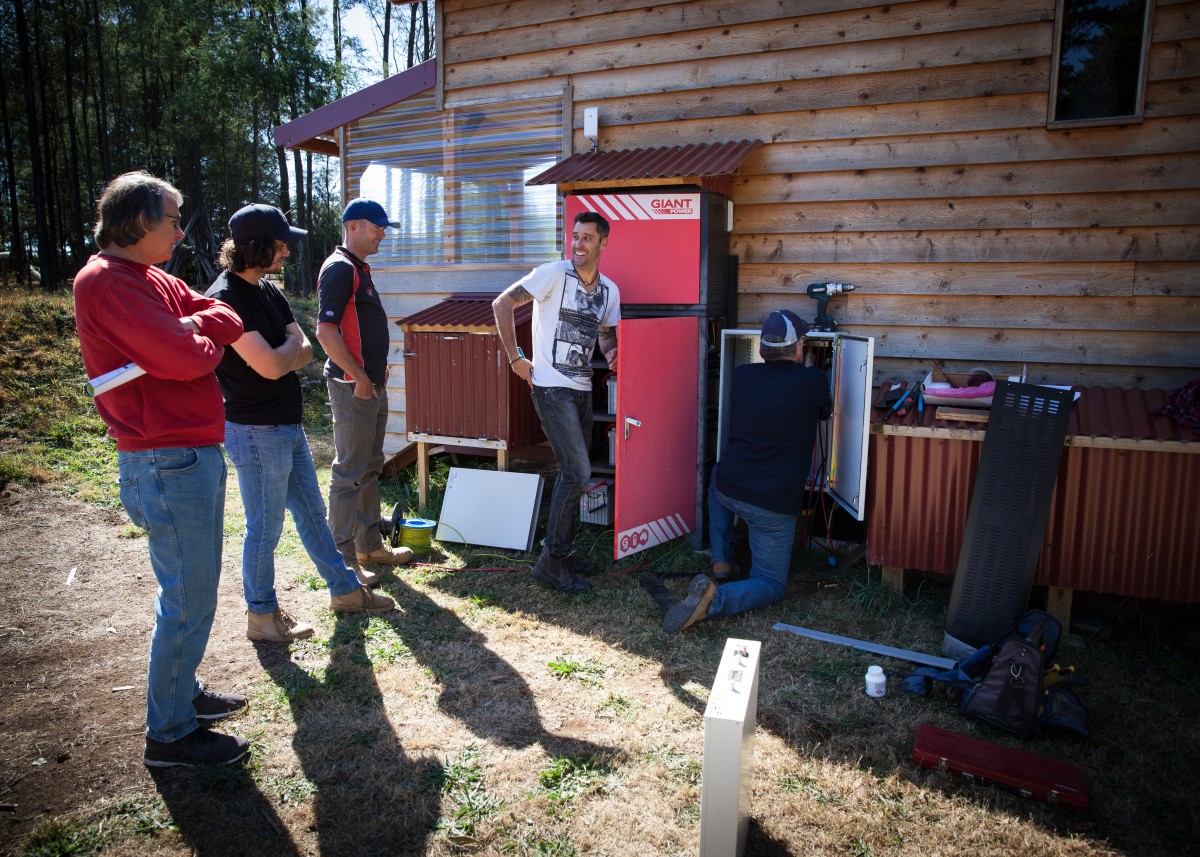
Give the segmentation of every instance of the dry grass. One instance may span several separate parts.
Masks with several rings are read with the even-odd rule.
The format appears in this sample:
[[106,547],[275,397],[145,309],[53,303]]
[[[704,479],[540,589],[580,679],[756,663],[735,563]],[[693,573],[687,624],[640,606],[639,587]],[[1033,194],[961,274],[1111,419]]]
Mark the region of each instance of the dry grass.
[[[1045,855],[1184,854],[1196,835],[1197,690],[1168,678],[1188,671],[1182,653],[1152,628],[1142,635],[1121,627],[1106,641],[1078,641],[1062,654],[1095,683],[1084,691],[1096,735],[1090,743],[1055,735],[1027,745],[960,720],[949,702],[905,696],[892,681],[888,697],[872,701],[861,690],[869,655],[771,630],[778,620],[930,652],[938,650],[947,592],[928,587],[882,612],[849,595],[871,585],[864,567],[831,572],[820,553],[799,553],[786,602],[776,608],[665,637],[657,627],[660,611],[631,574],[607,574],[596,580],[595,595],[575,599],[538,589],[522,573],[404,568],[385,587],[402,609],[381,619],[339,618],[319,608],[320,595],[293,584],[288,599],[318,621],[318,636],[290,648],[258,646],[252,709],[234,723],[255,741],[251,761],[242,769],[155,773],[158,792],[98,803],[82,830],[106,819],[104,854],[435,854],[695,854],[698,842],[704,707],[726,637],[763,640],[749,854]],[[913,730],[922,721],[1076,763],[1087,773],[1093,809],[1080,816],[915,768],[909,760]],[[889,673],[905,670],[905,663],[882,660]],[[496,551],[473,558],[495,566]],[[686,579],[669,579],[668,586],[681,593]]]
[[[1200,838],[1200,737],[1195,713],[1200,707],[1191,654],[1180,647],[1178,631],[1135,621],[1114,621],[1106,638],[1071,639],[1059,657],[1093,682],[1080,693],[1091,713],[1092,740],[1051,735],[1027,744],[959,719],[950,701],[906,696],[892,680],[888,697],[873,701],[861,691],[869,655],[771,630],[779,621],[931,653],[939,649],[948,591],[928,584],[900,599],[882,598],[877,575],[860,566],[830,570],[821,552],[797,552],[787,599],[775,607],[667,637],[659,631],[660,609],[638,584],[638,573],[679,572],[665,582],[678,594],[706,560],[677,544],[619,563],[595,581],[595,593],[578,599],[539,589],[522,572],[533,556],[444,544],[437,565],[518,571],[472,571],[413,565],[386,579],[400,610],[372,620],[336,617],[288,522],[276,579],[284,606],[318,625],[317,637],[287,649],[236,641],[238,616],[221,616],[224,649],[211,644],[204,666],[253,698],[251,708],[228,726],[254,740],[248,764],[224,769],[144,772],[131,758],[142,724],[133,712],[111,744],[111,781],[96,784],[87,804],[0,845],[5,854],[206,855],[459,855],[695,855],[698,843],[704,708],[724,641],[731,636],[763,641],[748,855],[1169,855],[1193,853]],[[912,766],[912,732],[923,721],[1081,766],[1091,788],[1091,809],[1080,816]],[[0,454],[13,461],[39,416],[13,399],[0,434]],[[232,477],[227,502],[226,555],[240,551],[241,503]],[[612,532],[587,526],[582,544],[594,559],[607,557]],[[311,438],[323,480],[328,478],[329,438]],[[64,679],[63,706],[98,689]],[[412,485],[390,484],[386,500],[412,505]],[[61,307],[34,302],[52,329],[63,317]],[[122,617],[122,629],[150,623],[141,612]],[[909,665],[881,659],[890,674]],[[239,585],[227,567],[223,588]],[[0,797],[16,783],[0,781]],[[409,509],[436,518],[436,509]]]

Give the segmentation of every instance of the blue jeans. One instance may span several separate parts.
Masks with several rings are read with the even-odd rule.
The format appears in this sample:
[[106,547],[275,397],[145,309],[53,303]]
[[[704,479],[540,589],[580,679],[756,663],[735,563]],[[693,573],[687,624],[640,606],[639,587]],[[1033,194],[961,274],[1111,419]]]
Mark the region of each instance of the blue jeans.
[[381,516],[378,480],[385,462],[383,447],[389,410],[386,388],[376,384],[376,398],[365,400],[354,397],[354,384],[330,379],[327,382],[334,425],[335,459],[333,463],[329,496],[329,526],[338,549],[348,564],[354,562],[356,553],[371,554],[382,547],[382,537],[378,526]]
[[715,488],[715,469],[709,487],[709,521],[713,563],[733,561],[732,544],[734,515],[747,522],[752,560],[748,579],[718,586],[706,616],[730,616],[778,602],[782,599],[786,589],[796,522],[796,517],[774,512],[725,496]]
[[195,673],[203,657],[214,618],[221,565],[226,474],[226,464],[218,445],[194,448],[168,448],[118,453],[120,499],[132,522],[147,532],[150,560],[158,585],[155,603],[156,621],[151,635],[147,693],[147,737],[168,743],[183,738],[198,727],[192,701],[202,690]]
[[348,594],[360,587],[355,574],[346,564],[333,539],[326,518],[326,510],[306,436],[301,425],[245,425],[227,422],[225,448],[236,470],[246,519],[242,556],[242,575],[244,595],[249,610],[256,614],[271,614],[278,608],[274,585],[275,577],[274,554],[283,530],[285,511],[290,511],[302,544],[333,596]]
[[593,414],[592,392],[562,387],[543,387],[533,386],[532,400],[556,459],[558,473],[553,487],[544,545],[551,554],[561,556],[570,553],[573,544],[580,497],[588,487],[591,468],[589,453]]

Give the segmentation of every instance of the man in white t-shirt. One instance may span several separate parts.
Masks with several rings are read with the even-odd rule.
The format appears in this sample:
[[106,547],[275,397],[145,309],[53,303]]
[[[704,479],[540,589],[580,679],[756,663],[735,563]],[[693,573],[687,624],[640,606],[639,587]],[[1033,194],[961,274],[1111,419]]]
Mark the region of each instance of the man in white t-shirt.
[[[556,458],[559,471],[553,488],[543,550],[531,573],[538,584],[576,595],[590,589],[586,576],[597,573],[597,566],[572,554],[579,499],[587,487],[591,471],[589,451],[592,431],[592,356],[597,340],[611,370],[617,369],[616,325],[621,315],[618,286],[599,272],[599,261],[608,241],[609,223],[596,212],[581,212],[573,222],[570,259],[541,265],[500,294],[492,304],[498,331],[514,372],[531,386],[534,405]],[[533,300],[533,355],[528,357],[517,344],[514,317],[515,306]]]

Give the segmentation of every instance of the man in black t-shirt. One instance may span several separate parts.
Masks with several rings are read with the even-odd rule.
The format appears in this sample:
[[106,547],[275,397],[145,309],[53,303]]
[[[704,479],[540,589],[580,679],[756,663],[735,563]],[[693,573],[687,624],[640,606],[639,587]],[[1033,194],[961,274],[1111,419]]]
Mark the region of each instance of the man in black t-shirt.
[[748,578],[716,587],[707,574],[696,575],[690,583],[687,597],[670,608],[662,624],[664,632],[676,633],[707,617],[733,615],[781,601],[786,587],[797,518],[803,509],[803,494],[809,473],[818,423],[830,415],[832,406],[827,376],[806,360],[801,341],[809,327],[791,311],[773,311],[762,326],[759,353],[764,362],[743,364],[734,370],[729,404],[728,441],[711,476],[708,502],[713,571],[719,579],[733,571],[732,536],[735,516],[746,522],[750,539],[751,566]]
[[223,395],[226,414],[225,449],[236,469],[246,518],[241,571],[248,618],[247,635],[250,640],[287,643],[313,635],[312,625],[298,621],[279,607],[274,586],[274,553],[282,532],[285,510],[291,512],[303,546],[331,591],[331,609],[340,612],[379,614],[394,609],[393,599],[373,593],[366,584],[375,583],[379,576],[356,572],[344,562],[330,532],[312,457],[302,425],[302,392],[296,371],[312,360],[312,348],[283,293],[264,277],[280,272],[289,253],[287,242],[302,238],[307,232],[291,227],[280,209],[260,204],[242,207],[230,220],[232,238],[222,247],[223,272],[206,293],[229,304],[242,320],[244,334],[227,349],[215,373]]

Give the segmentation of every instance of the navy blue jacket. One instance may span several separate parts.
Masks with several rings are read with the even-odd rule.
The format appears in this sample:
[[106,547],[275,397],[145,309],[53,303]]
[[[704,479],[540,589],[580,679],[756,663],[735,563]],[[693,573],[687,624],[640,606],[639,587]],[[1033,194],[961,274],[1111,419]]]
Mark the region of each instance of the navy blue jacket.
[[717,469],[716,487],[725,496],[774,512],[796,516],[802,512],[804,490],[811,464],[818,423],[832,413],[828,377],[821,370],[793,362],[745,363],[734,370],[731,387],[728,438]]

